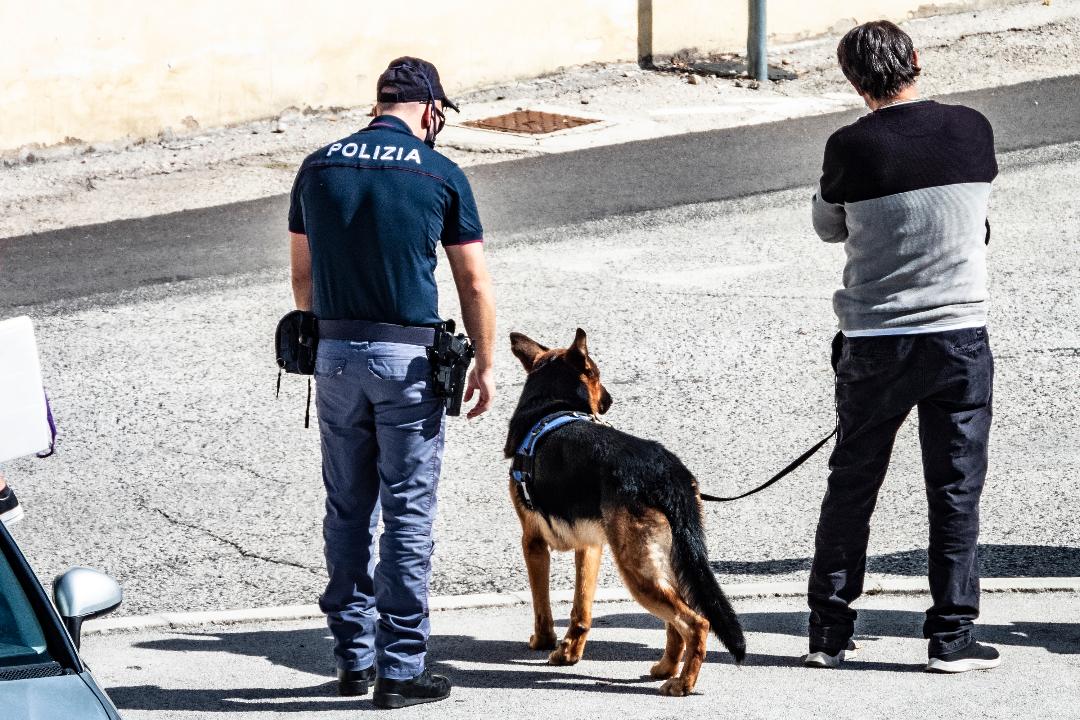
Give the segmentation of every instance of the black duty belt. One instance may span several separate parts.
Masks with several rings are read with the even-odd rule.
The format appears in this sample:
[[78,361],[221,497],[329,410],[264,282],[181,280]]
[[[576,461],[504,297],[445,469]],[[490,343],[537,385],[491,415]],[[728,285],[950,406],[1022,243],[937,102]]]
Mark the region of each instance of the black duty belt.
[[358,320],[341,320],[319,319],[318,324],[318,338],[356,342],[388,342],[430,347],[435,343],[435,329],[428,327],[406,326]]

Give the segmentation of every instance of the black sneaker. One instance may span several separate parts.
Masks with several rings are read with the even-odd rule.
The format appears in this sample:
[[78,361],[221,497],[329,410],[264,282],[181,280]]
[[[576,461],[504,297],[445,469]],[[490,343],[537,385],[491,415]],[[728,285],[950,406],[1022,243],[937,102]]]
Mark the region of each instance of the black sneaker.
[[950,653],[931,656],[926,667],[926,672],[943,673],[960,673],[975,670],[985,670],[997,667],[1001,662],[999,653],[995,648],[972,641],[966,648]]
[[375,680],[376,674],[374,666],[361,670],[349,670],[337,669],[338,687],[339,695],[344,696],[363,696],[367,694],[369,690],[369,684]]
[[375,682],[373,701],[377,707],[385,709],[394,709],[442,700],[450,696],[451,688],[449,680],[444,676],[432,674],[428,668],[421,674],[408,680],[394,680],[380,677]]
[[7,486],[0,494],[0,520],[6,525],[11,525],[22,519],[24,515],[24,511],[20,504],[11,487]]

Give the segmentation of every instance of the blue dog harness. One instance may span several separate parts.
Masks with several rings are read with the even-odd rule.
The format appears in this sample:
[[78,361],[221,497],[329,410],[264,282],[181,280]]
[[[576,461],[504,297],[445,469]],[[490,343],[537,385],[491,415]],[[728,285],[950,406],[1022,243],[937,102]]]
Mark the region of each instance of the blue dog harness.
[[545,435],[558,428],[573,422],[584,421],[595,421],[591,414],[574,411],[563,411],[543,417],[529,432],[518,448],[513,458],[510,470],[510,477],[518,486],[522,494],[522,498],[527,508],[531,510],[535,510],[530,489],[534,476],[535,454],[539,442]]

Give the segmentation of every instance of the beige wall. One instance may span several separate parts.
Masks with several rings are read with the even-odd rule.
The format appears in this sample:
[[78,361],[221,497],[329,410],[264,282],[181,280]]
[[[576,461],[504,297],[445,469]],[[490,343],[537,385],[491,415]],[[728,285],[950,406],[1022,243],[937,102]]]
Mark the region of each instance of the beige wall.
[[[861,22],[883,18],[898,21],[911,18],[1008,4],[1022,0],[881,0],[767,0],[767,26],[770,42],[788,42],[845,29]],[[707,51],[743,51],[746,44],[748,0],[654,0],[653,42],[654,54],[661,57],[689,47]]]
[[[154,136],[167,127],[182,131],[193,120],[204,128],[270,116],[288,107],[353,106],[372,102],[374,80],[389,59],[409,52],[438,64],[449,92],[593,61],[634,60],[638,55],[638,14],[643,0],[547,0],[541,3],[495,2],[488,0],[414,0],[408,3],[365,0],[161,0],[41,0],[31,3],[0,2],[0,25],[6,32],[0,47],[0,92],[5,119],[0,124],[0,150],[77,140],[87,142]],[[657,56],[690,46],[706,50],[738,50],[745,42],[746,0],[654,0],[653,5],[653,49]],[[851,23],[853,0],[769,0],[769,33],[784,38],[822,33],[840,22]],[[900,18],[925,4],[916,0],[858,0],[860,19],[881,16]],[[998,2],[1004,0],[962,0],[944,5]]]

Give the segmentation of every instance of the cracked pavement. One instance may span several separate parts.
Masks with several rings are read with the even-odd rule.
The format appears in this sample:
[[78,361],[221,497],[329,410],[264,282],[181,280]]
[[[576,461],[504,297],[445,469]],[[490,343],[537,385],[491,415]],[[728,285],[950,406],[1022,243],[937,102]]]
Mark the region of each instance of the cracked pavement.
[[[277,400],[270,342],[275,322],[291,305],[286,269],[154,286],[31,309],[61,435],[56,456],[4,465],[28,512],[13,532],[43,579],[79,563],[114,574],[125,588],[124,614],[314,603],[324,583],[320,527],[322,504],[317,431],[303,429],[306,383],[287,375]],[[615,401],[608,419],[622,429],[662,441],[684,459],[710,493],[731,494],[761,481],[828,431],[832,418],[828,344],[835,326],[829,298],[840,280],[844,249],[822,245],[809,229],[809,187],[724,202],[675,208],[531,233],[489,236],[489,256],[498,291],[500,339],[516,329],[552,345],[566,344],[582,325]],[[1080,186],[1080,143],[1007,154],[992,199],[992,340],[998,360],[997,406],[983,516],[984,571],[988,576],[1080,575],[1080,532],[1071,503],[1080,466],[1080,371],[1080,249],[1075,188]],[[523,590],[527,585],[500,447],[523,377],[503,340],[497,348],[499,399],[493,413],[473,422],[452,418],[440,500],[432,594]],[[711,558],[723,581],[804,578],[825,474],[824,453],[763,495],[705,511]],[[873,525],[870,570],[880,575],[913,576],[925,571],[925,514],[914,422],[903,427]],[[459,316],[447,268],[439,267],[444,316]],[[570,587],[572,561],[564,555],[553,562],[553,587]],[[620,582],[606,559],[600,582],[615,587]]]

